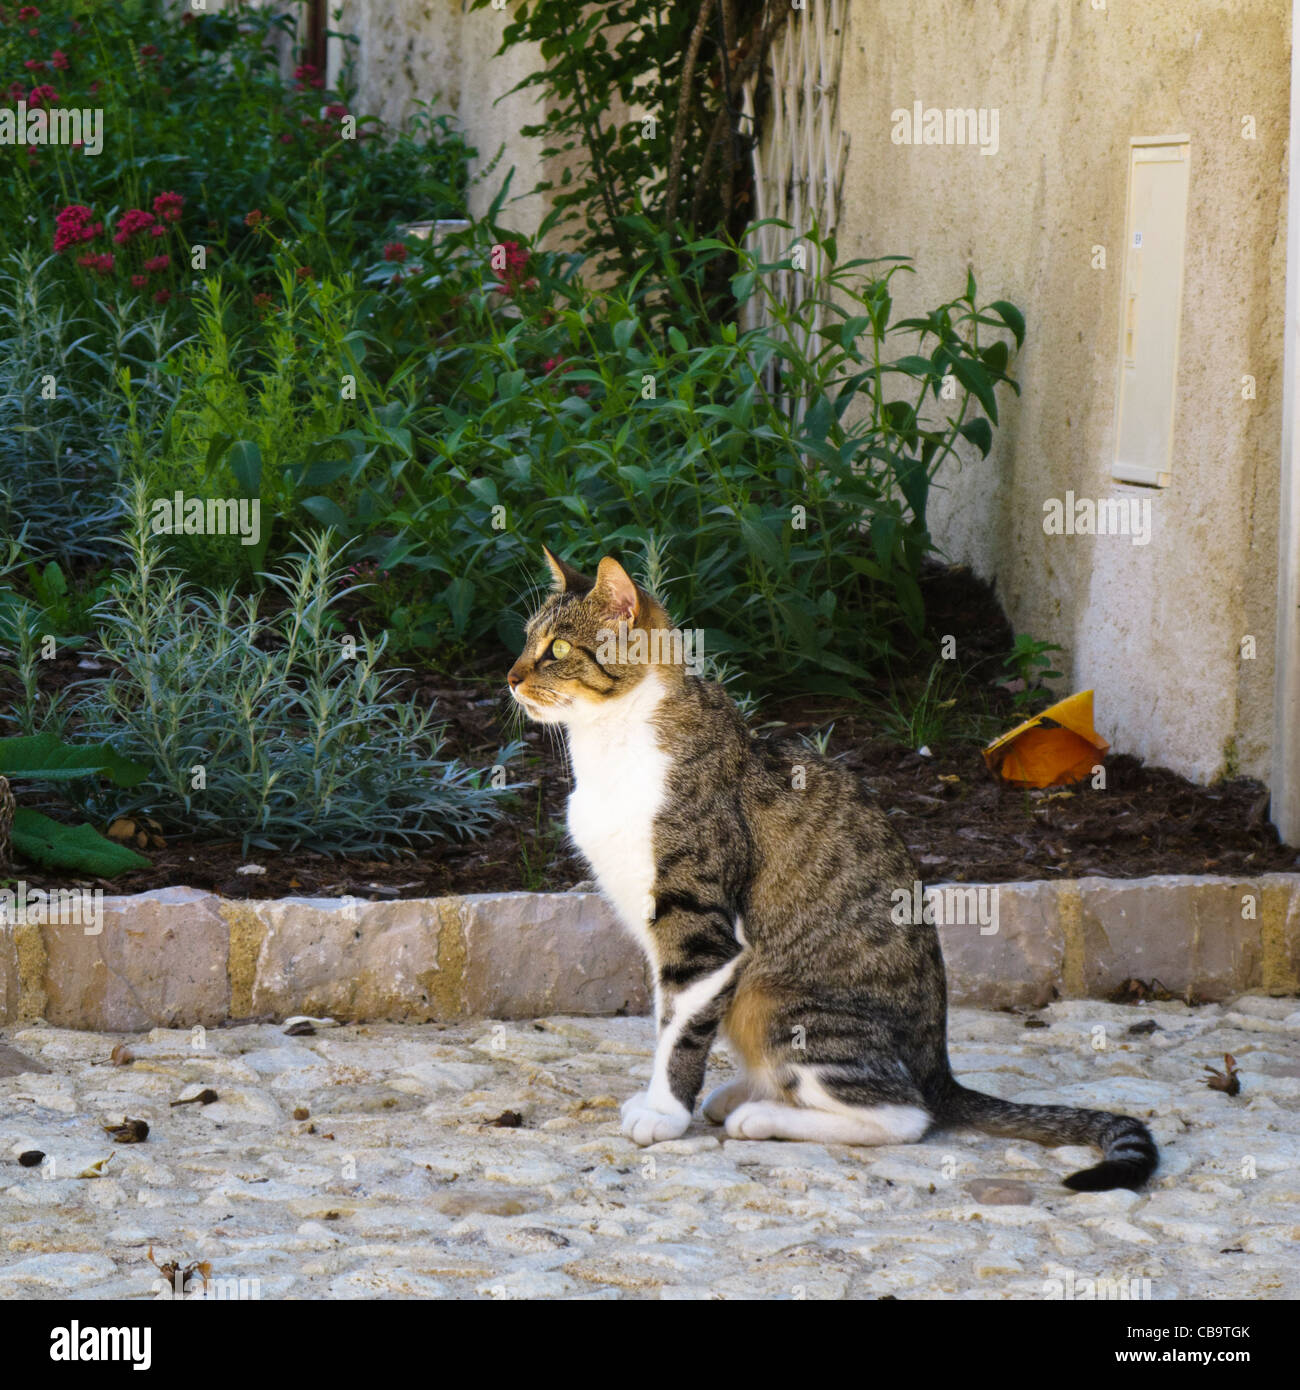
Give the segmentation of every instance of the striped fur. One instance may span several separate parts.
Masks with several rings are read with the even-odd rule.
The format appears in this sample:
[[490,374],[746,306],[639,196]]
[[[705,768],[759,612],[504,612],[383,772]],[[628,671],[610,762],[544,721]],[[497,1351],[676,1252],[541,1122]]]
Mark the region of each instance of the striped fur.
[[946,1042],[946,980],[937,933],[931,924],[896,925],[891,918],[892,890],[912,891],[919,875],[904,844],[852,775],[798,741],[754,738],[724,690],[665,660],[618,660],[602,642],[621,624],[650,631],[669,627],[667,612],[609,557],[589,579],[547,554],[556,587],[528,624],[525,648],[509,674],[510,690],[532,719],[564,726],[575,777],[568,828],[625,925],[637,935],[654,971],[659,1040],[649,1087],[624,1105],[623,1131],[640,1144],[676,1137],[689,1125],[716,1033],[723,1029],[743,1063],[743,1075],[705,1100],[705,1114],[735,1136],[868,1144],[917,1141],[932,1125],[964,1126],[1051,1145],[1089,1143],[1102,1149],[1103,1162],[1065,1180],[1078,1191],[1139,1186],[1157,1167],[1156,1148],[1143,1124],[1124,1116],[1060,1106],[1018,1105],[965,1089],[951,1075]]

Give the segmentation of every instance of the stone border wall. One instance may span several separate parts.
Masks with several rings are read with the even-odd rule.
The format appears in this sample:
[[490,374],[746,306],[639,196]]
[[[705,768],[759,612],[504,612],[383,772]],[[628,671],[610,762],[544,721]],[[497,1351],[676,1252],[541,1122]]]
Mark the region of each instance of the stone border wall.
[[[423,1021],[644,1012],[649,1006],[644,967],[636,946],[599,895],[514,893],[381,902],[358,899],[226,900],[195,889],[173,888],[104,900],[101,931],[74,924],[0,921],[0,1027],[42,1018],[52,1025],[125,1032],[302,1013],[344,1020]],[[1105,998],[1128,978],[1158,979],[1173,992],[1211,1001],[1250,991],[1281,995],[1300,993],[1300,875],[1274,874],[1255,880],[1165,876],[1134,880],[1101,879],[947,887],[976,890],[986,910],[996,902],[997,930],[941,925],[952,1002],[987,1006],[1040,1005],[1054,997]]]

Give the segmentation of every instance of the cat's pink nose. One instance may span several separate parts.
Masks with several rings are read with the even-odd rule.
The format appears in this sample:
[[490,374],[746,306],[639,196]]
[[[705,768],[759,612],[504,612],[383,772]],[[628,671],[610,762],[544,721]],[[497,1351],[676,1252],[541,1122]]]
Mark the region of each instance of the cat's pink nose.
[[507,681],[509,686],[512,690],[521,684],[524,678],[523,675],[512,669],[507,676]]

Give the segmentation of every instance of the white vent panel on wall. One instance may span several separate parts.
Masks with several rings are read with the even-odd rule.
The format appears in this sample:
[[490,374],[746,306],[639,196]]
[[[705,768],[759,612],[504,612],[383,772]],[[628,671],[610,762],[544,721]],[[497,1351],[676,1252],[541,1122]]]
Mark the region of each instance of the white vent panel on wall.
[[1187,136],[1134,138],[1130,144],[1129,191],[1124,250],[1115,446],[1112,474],[1116,481],[1166,487],[1172,482],[1172,444],[1180,314],[1185,254],[1190,148]]

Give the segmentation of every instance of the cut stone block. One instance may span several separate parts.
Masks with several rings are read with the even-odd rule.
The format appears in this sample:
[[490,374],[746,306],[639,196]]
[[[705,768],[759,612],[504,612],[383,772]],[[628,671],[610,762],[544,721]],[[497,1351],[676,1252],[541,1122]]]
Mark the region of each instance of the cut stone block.
[[[982,935],[980,925],[960,925],[948,921],[938,927],[948,975],[950,1003],[961,1005],[1000,1007],[1015,1005],[1037,1007],[1049,1002],[1060,982],[1064,952],[1064,940],[1055,883],[1029,882],[991,885],[940,885],[962,889],[973,887],[991,897],[979,899],[996,907],[996,932]],[[988,926],[994,922],[989,912]]]
[[217,897],[197,890],[173,887],[126,897],[104,898],[101,930],[95,935],[80,923],[46,923],[41,928],[45,951],[45,1017],[50,1024],[106,1031],[138,1032],[155,1027],[213,1026],[228,1017],[229,991],[227,968],[229,936]]
[[1208,877],[1159,876],[1136,880],[1080,879],[1075,885],[1080,895],[1079,946],[1082,996],[1106,998],[1128,979],[1157,980],[1176,995],[1190,993],[1200,1000],[1215,1001],[1262,985],[1261,923],[1262,893],[1260,883]]
[[345,1020],[425,1021],[457,1015],[459,1000],[454,974],[443,969],[439,938],[449,911],[455,929],[455,899],[373,902],[353,897],[337,899],[288,899],[244,904],[266,927],[256,956],[251,992],[251,1013],[284,1016],[303,1013]]
[[472,895],[461,900],[465,946],[465,1007],[470,1015],[508,1019],[567,1013],[593,1015],[647,1012],[649,1005],[644,958],[633,938],[617,921],[611,908],[599,894],[592,893]]
[[13,922],[0,919],[0,1028],[18,1021],[19,1015],[20,984],[17,947]]

